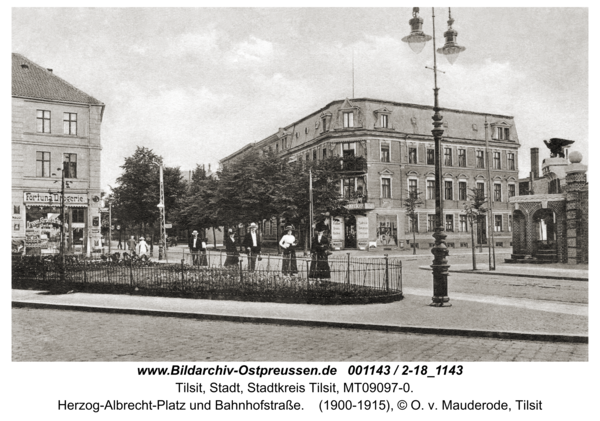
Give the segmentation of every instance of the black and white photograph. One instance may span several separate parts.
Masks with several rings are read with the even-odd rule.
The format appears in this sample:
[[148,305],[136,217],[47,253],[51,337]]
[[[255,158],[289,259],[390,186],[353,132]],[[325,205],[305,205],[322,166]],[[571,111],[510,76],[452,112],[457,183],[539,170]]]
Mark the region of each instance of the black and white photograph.
[[[190,3],[143,7],[127,3],[102,6],[10,7],[11,83],[11,164],[11,252],[10,379],[16,385],[26,385],[25,372],[36,373],[44,388],[64,379],[31,415],[165,419],[187,417],[314,415],[333,416],[405,415],[502,416],[487,412],[508,412],[520,419],[547,418],[550,413],[587,418],[593,395],[584,373],[597,372],[589,343],[589,195],[589,110],[594,96],[589,84],[591,15],[588,5],[528,7],[514,5],[409,7],[403,4],[298,4],[266,6]],[[90,377],[92,372],[114,389],[111,395]],[[577,384],[568,396],[550,386]],[[486,392],[481,384],[499,378]]]

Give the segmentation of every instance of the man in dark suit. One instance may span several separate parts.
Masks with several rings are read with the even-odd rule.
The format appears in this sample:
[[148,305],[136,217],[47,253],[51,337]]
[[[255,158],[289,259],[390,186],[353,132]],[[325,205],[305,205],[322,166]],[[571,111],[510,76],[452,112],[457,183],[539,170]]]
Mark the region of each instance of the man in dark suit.
[[257,257],[258,257],[261,251],[261,244],[259,236],[257,229],[258,227],[256,223],[250,223],[250,231],[245,235],[244,240],[242,244],[248,254],[248,258],[249,262],[248,265],[249,271],[254,271],[255,269]]
[[192,233],[191,237],[190,237],[188,246],[190,250],[190,252],[192,256],[192,264],[194,265],[198,264],[198,256],[199,252],[202,247],[202,241],[200,237],[198,235],[198,231],[196,230],[195,229]]

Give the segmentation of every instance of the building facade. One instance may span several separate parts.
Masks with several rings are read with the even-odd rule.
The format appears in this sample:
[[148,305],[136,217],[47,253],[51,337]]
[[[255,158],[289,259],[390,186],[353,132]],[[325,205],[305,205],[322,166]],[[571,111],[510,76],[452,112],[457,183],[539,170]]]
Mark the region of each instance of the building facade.
[[12,221],[11,230],[13,240],[24,241],[28,253],[51,253],[59,250],[60,240],[62,184],[63,171],[65,180],[65,244],[68,252],[87,253],[101,246],[100,221],[100,204],[101,126],[104,109],[104,104],[55,75],[51,69],[44,68],[19,54],[12,53]]
[[[417,209],[418,221],[414,226],[417,248],[430,248],[434,241],[432,236],[435,223],[434,144],[432,133],[432,107],[364,98],[333,101],[315,112],[285,127],[263,140],[248,145],[220,161],[222,165],[231,162],[246,152],[256,148],[260,151],[271,150],[285,159],[319,160],[329,156],[356,157],[354,163],[345,168],[344,180],[340,187],[340,194],[350,201],[348,207],[354,214],[349,217],[330,220],[332,243],[335,248],[408,247],[413,241],[413,225],[407,217],[404,205],[410,191],[419,191],[424,204]],[[443,155],[443,171],[444,227],[448,234],[447,243],[450,248],[470,247],[471,241],[470,228],[463,210],[472,188],[484,188],[487,193],[488,168],[491,164],[494,236],[497,246],[511,246],[512,212],[508,199],[515,194],[518,181],[518,155],[519,141],[513,117],[509,116],[448,109],[441,109],[444,118]],[[478,234],[483,241],[487,241],[487,230],[484,226]],[[486,159],[486,131],[488,138],[490,160]]]

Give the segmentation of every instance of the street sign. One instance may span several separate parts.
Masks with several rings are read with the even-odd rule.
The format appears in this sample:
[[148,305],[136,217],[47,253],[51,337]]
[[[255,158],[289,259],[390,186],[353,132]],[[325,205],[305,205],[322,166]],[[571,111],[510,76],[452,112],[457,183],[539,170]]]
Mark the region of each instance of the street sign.
[[172,224],[171,223],[167,223],[166,225],[165,223],[165,229],[167,229],[172,228]]

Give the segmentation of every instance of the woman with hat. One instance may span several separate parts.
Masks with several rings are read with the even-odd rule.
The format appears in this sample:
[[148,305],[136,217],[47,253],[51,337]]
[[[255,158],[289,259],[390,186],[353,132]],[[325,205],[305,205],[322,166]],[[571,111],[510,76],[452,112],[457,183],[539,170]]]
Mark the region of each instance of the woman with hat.
[[329,241],[325,233],[327,226],[321,223],[315,227],[316,234],[313,239],[311,249],[312,255],[309,273],[309,278],[324,279],[330,279],[330,268],[328,263]]
[[286,233],[280,240],[279,244],[283,249],[282,273],[285,275],[295,275],[298,273],[296,256],[295,252],[295,248],[297,244],[296,238],[293,234],[294,227],[290,225],[285,228]]
[[229,228],[225,237],[225,242],[227,257],[225,261],[224,266],[237,266],[239,262],[239,253],[236,246],[235,234],[233,230]]
[[147,243],[146,242],[144,237],[140,237],[138,243],[136,247],[136,251],[139,257],[148,255],[149,248]]

